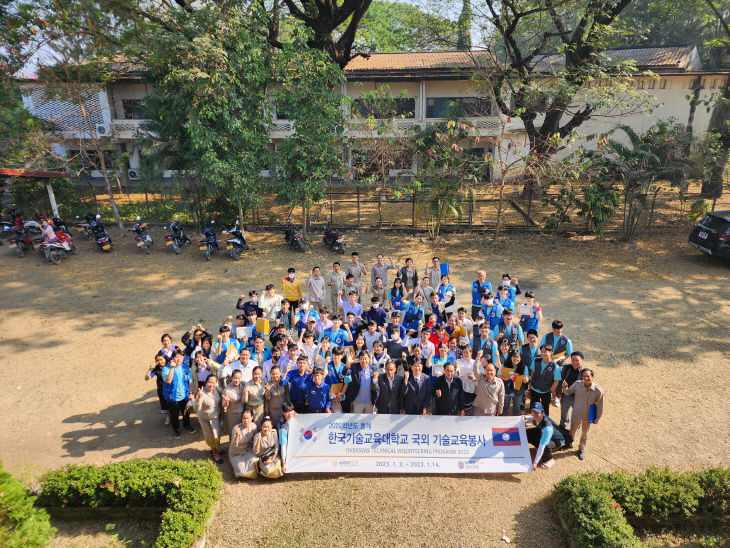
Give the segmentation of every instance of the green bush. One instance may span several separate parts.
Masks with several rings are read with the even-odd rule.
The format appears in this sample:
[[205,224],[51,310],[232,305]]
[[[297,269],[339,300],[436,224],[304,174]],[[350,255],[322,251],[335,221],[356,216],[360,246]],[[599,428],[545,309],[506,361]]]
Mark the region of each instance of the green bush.
[[209,461],[184,461],[169,459],[145,460],[137,459],[98,467],[91,465],[72,465],[46,474],[43,479],[39,504],[49,507],[72,507],[77,506],[100,507],[164,507],[159,534],[154,546],[159,548],[188,546],[204,533],[205,525],[218,498],[223,479],[215,464]]
[[36,547],[45,546],[55,532],[49,521],[49,516],[45,510],[32,507],[37,497],[29,496],[22,482],[13,477],[0,467],[0,546],[7,548]]
[[689,217],[692,221],[696,222],[703,218],[706,214],[712,210],[712,202],[709,200],[704,198],[700,198],[691,205],[689,213]]
[[640,543],[629,523],[634,519],[638,518],[655,522],[659,525],[681,521],[701,514],[714,520],[725,521],[730,520],[730,468],[714,468],[695,473],[679,473],[666,469],[649,468],[645,473],[634,475],[621,471],[610,474],[588,473],[564,478],[554,488],[554,507],[566,526],[577,547],[611,547],[636,546]]

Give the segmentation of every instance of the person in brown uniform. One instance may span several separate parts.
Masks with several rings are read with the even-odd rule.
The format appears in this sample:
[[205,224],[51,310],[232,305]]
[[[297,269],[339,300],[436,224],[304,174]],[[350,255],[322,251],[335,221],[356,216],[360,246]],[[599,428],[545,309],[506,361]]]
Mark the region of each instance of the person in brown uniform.
[[253,421],[253,416],[251,411],[247,409],[242,412],[241,423],[234,427],[232,434],[232,440],[229,449],[229,460],[233,469],[236,478],[256,479],[258,475],[256,463],[258,458],[253,451],[253,440],[257,430],[256,424]]
[[283,417],[282,404],[290,401],[289,394],[289,384],[280,387],[279,381],[281,380],[281,368],[275,364],[271,369],[270,373],[271,379],[265,386],[265,414],[271,418],[273,424],[278,424],[279,420]]
[[235,426],[240,423],[240,418],[245,406],[243,399],[244,393],[244,384],[242,380],[242,374],[240,370],[235,370],[232,374],[230,383],[225,388],[222,394],[223,406],[226,413],[226,432],[232,441],[232,431]]
[[253,447],[254,453],[258,458],[258,465],[259,473],[264,477],[273,479],[283,476],[279,454],[279,443],[277,431],[273,427],[270,417],[264,417],[262,424],[261,431],[254,435]]
[[[571,418],[570,434],[574,438],[578,428],[581,427],[581,434],[578,457],[581,461],[585,459],[585,449],[589,434],[591,424],[598,424],[603,412],[603,390],[593,382],[594,372],[586,367],[582,372],[582,379],[576,381],[570,386],[563,380],[563,393],[575,396]],[[595,411],[591,414],[591,408],[595,404]]]
[[196,400],[197,402],[197,416],[206,442],[212,450],[213,460],[218,464],[222,464],[223,460],[219,455],[220,443],[219,421],[221,410],[221,391],[217,384],[217,377],[211,373],[206,380],[205,386],[198,389]]
[[262,378],[263,374],[260,365],[253,368],[252,376],[252,380],[245,383],[243,400],[246,406],[246,409],[251,411],[255,423],[260,426],[264,416],[265,384]]

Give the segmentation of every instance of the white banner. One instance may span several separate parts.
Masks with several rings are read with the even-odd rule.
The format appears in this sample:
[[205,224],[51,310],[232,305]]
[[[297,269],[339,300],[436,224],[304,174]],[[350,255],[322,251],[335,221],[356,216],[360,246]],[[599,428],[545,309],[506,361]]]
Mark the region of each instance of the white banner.
[[287,473],[321,472],[340,473],[346,472],[365,473],[517,473],[532,471],[531,461],[523,419],[519,417],[475,417],[368,414],[337,414],[306,414],[293,416],[288,435]]

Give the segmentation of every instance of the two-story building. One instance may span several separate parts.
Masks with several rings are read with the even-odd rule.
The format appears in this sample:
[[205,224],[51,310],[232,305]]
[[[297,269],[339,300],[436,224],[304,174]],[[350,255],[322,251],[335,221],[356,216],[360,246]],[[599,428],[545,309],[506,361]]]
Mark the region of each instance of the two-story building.
[[[373,54],[353,59],[345,69],[347,80],[342,93],[355,101],[346,108],[346,133],[352,140],[368,135],[362,121],[352,118],[349,109],[361,108],[356,100],[360,95],[387,84],[401,116],[395,123],[398,132],[442,120],[449,105],[456,105],[477,134],[486,138],[481,140],[484,153],[491,148],[490,139],[500,135],[502,140],[512,142],[514,147],[525,151],[526,139],[521,120],[503,118],[489,96],[473,78],[476,68],[485,58],[476,52],[452,51],[448,52],[394,53]],[[605,133],[620,123],[642,132],[660,120],[674,119],[683,124],[697,137],[707,130],[711,114],[704,108],[692,107],[688,96],[704,101],[727,86],[728,71],[705,71],[695,45],[684,46],[613,50],[606,52],[611,59],[628,59],[634,61],[639,71],[633,79],[633,87],[647,94],[652,109],[636,108],[601,113],[580,126],[581,142],[589,146],[595,144],[593,136]],[[130,154],[128,177],[138,179],[140,158],[137,141],[145,116],[142,101],[153,89],[143,78],[141,70],[122,70],[114,82],[101,88],[90,89],[85,108],[97,136],[108,137],[109,147]],[[87,126],[78,106],[48,96],[40,84],[28,80],[22,85],[26,109],[39,117],[55,122],[59,129],[56,146],[59,152],[78,150],[89,137]],[[269,131],[271,151],[293,131],[293,125],[284,112],[275,112]],[[547,57],[538,61],[546,68],[560,62],[560,58]],[[399,167],[417,169],[417,159],[408,157]],[[610,82],[599,82],[595,85],[610,85]]]

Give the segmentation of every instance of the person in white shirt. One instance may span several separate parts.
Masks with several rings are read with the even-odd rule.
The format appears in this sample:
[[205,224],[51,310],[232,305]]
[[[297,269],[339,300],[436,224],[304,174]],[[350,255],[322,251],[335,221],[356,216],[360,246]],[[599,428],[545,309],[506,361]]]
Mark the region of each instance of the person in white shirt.
[[274,284],[268,284],[266,287],[259,303],[263,311],[263,317],[272,321],[276,320],[276,315],[281,309],[281,301],[284,298],[277,294]]
[[271,359],[264,362],[262,366],[263,374],[263,378],[265,382],[269,382],[271,379],[271,368],[275,365],[279,365],[281,355],[281,351],[277,348],[273,348],[271,355]]
[[307,280],[306,284],[309,289],[309,295],[308,300],[312,309],[319,311],[318,310],[324,305],[326,289],[325,280],[320,273],[320,267],[317,266],[312,269],[312,273]]
[[240,350],[239,359],[226,366],[230,368],[231,373],[237,369],[241,371],[242,375],[242,380],[244,383],[252,380],[253,369],[258,366],[257,362],[251,359],[251,353],[248,347],[245,347]]
[[415,344],[420,344],[422,348],[423,353],[423,357],[427,360],[435,353],[436,349],[434,344],[429,341],[430,331],[428,328],[423,328],[421,331],[420,338],[411,338],[407,340],[405,346],[411,347]]
[[465,411],[467,415],[472,415],[476,389],[476,380],[475,371],[482,375],[483,369],[478,360],[472,360],[472,348],[467,345],[462,348],[462,357],[456,361],[456,370],[457,374],[462,381],[464,395]]
[[385,327],[378,329],[376,322],[372,321],[368,323],[366,331],[362,333],[366,346],[367,350],[372,354],[373,350],[373,345],[376,341],[381,342],[385,342],[385,337],[384,333]]

